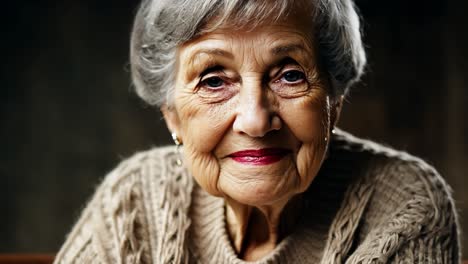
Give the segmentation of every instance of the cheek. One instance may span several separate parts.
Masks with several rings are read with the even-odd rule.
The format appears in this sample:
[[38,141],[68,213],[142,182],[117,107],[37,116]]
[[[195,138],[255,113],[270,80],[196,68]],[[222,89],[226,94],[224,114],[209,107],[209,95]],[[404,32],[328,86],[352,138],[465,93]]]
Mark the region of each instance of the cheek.
[[177,106],[180,122],[180,131],[183,142],[185,163],[187,167],[201,187],[211,194],[217,196],[222,196],[218,189],[218,182],[220,169],[218,159],[214,156],[213,151],[214,150],[229,128],[231,117],[228,115],[233,112],[228,110],[229,105],[220,105],[216,106],[210,105],[205,105],[192,98],[187,98],[189,100],[184,100],[185,98],[181,97]]
[[184,145],[184,160],[187,168],[191,173],[197,182],[203,189],[209,193],[214,196],[220,196],[222,195],[218,189],[218,182],[220,169],[218,161],[214,156],[209,153],[202,153],[193,148],[188,145]]
[[326,153],[327,145],[328,132],[330,128],[330,109],[328,97],[324,94],[319,94],[319,96],[314,96],[306,97],[294,102],[286,108],[288,113],[283,119],[296,137],[301,143],[301,145],[297,153],[297,157],[296,164],[298,173],[301,180],[301,191],[304,191],[310,184],[317,174],[319,170]]
[[222,138],[231,125],[233,117],[232,104],[205,104],[192,95],[191,96],[181,97],[178,101],[177,110],[181,126],[181,136],[185,144],[189,145],[198,150],[196,151],[207,153],[213,150]]
[[314,142],[318,143],[324,140],[327,135],[330,124],[330,109],[328,96],[321,94],[317,96],[308,96],[292,102],[282,108],[285,112],[282,116],[284,120],[293,133],[298,139],[300,141],[304,143],[310,143]]

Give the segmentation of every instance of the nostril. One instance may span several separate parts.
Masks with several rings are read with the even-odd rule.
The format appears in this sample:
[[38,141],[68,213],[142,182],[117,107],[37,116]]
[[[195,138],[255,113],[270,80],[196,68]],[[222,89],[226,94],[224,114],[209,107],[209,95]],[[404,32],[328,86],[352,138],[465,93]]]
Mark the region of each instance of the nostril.
[[262,137],[270,131],[273,130],[277,130],[281,128],[281,121],[274,109],[274,102],[270,96],[262,90],[260,86],[258,84],[254,85],[244,85],[244,89],[239,99],[240,100],[236,110],[236,114],[233,126],[234,132],[247,134],[252,137]]
[[233,127],[234,132],[244,133],[252,137],[261,137],[265,136],[268,132],[281,129],[282,124],[280,118],[276,114],[266,113],[254,115],[250,115],[247,113],[242,113],[238,115],[234,122]]
[[271,130],[280,130],[282,125],[281,119],[275,114],[273,116],[272,114],[271,123]]

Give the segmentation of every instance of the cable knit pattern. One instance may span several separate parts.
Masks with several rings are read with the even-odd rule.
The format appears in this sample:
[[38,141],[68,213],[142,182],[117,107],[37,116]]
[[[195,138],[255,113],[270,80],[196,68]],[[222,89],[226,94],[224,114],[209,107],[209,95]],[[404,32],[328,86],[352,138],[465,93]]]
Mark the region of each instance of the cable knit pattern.
[[[305,203],[300,220],[292,234],[282,240],[273,251],[254,263],[460,263],[460,254],[456,212],[449,188],[434,169],[421,160],[406,153],[396,151],[373,142],[356,138],[348,133],[338,130],[331,140],[329,156],[309,188],[304,194]],[[174,147],[163,147],[139,153],[123,162],[105,178],[88,204],[57,256],[55,263],[248,263],[238,258],[226,231],[225,204],[223,199],[211,196],[196,184],[184,168],[177,165],[177,154]]]

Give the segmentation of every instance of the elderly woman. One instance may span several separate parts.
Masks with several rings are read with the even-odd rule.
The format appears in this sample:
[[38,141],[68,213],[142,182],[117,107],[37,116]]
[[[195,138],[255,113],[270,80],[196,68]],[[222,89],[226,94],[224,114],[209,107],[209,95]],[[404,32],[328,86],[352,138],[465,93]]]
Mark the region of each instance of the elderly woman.
[[56,263],[243,263],[253,261],[257,263],[456,263],[460,260],[456,215],[448,187],[435,170],[418,158],[351,135],[336,128],[344,97],[348,89],[362,74],[366,62],[359,29],[359,19],[351,0],[279,0],[275,1],[219,0],[146,0],[141,5],[134,24],[131,47],[132,74],[137,93],[147,102],[160,108],[176,145],[158,148],[137,154],[122,163],[108,175],[96,192],[57,257]]

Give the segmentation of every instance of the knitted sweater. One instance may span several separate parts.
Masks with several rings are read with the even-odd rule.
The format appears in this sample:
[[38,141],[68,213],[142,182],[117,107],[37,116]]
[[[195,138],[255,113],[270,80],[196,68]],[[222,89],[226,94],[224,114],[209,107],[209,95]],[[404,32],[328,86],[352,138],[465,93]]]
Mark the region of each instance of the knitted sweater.
[[[460,255],[456,212],[449,188],[435,170],[420,159],[366,140],[359,139],[339,130],[330,141],[329,155],[310,187],[304,194],[305,206],[295,230],[278,244],[275,249],[255,263],[459,263]],[[185,169],[177,165],[177,154],[174,147],[162,147],[139,153],[124,161],[104,179],[85,209],[57,256],[56,263],[247,263],[237,257],[226,229],[225,203],[223,199],[211,196],[200,188]]]

